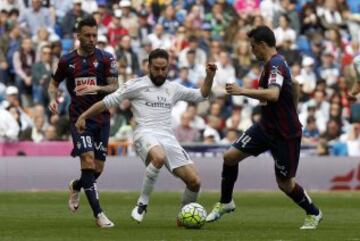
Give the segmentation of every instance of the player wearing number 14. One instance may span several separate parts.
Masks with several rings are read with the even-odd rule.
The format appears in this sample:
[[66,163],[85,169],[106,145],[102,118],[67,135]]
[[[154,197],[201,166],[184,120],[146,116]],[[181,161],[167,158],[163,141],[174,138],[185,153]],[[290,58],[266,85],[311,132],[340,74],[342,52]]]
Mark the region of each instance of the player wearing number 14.
[[260,78],[259,89],[246,89],[234,84],[227,84],[226,89],[227,93],[233,95],[242,95],[259,100],[261,107],[261,119],[242,134],[235,142],[230,149],[225,152],[223,165],[221,185],[221,198],[207,218],[207,222],[216,221],[224,214],[235,210],[235,204],[232,198],[232,193],[238,174],[238,163],[249,156],[256,156],[268,150],[270,151],[275,161],[275,172],[277,184],[281,190],[306,212],[305,222],[300,229],[316,229],[322,217],[321,211],[317,208],[301,186],[295,180],[295,176],[299,161],[301,138],[301,127],[296,110],[297,100],[297,84],[292,81],[290,71],[284,58],[277,53],[276,48],[275,36],[271,29],[265,26],[261,26],[254,29],[248,33],[253,53],[259,61],[264,61],[264,68]]

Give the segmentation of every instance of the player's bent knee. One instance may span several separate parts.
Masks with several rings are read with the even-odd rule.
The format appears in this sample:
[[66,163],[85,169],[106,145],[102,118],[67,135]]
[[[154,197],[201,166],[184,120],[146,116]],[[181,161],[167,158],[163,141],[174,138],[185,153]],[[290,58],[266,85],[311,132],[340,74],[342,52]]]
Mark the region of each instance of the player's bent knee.
[[277,182],[279,189],[286,193],[290,193],[293,189],[294,187],[292,179],[277,179]]
[[186,183],[188,188],[192,191],[196,192],[200,190],[201,185],[201,181],[200,177],[196,176],[189,178]]
[[154,166],[159,169],[163,167],[162,166],[165,164],[165,159],[166,161],[165,157],[154,157],[156,158],[152,158],[150,162],[154,165],[152,166]]
[[238,162],[237,157],[231,152],[228,151],[224,153],[223,159],[225,164],[228,165],[236,165]]

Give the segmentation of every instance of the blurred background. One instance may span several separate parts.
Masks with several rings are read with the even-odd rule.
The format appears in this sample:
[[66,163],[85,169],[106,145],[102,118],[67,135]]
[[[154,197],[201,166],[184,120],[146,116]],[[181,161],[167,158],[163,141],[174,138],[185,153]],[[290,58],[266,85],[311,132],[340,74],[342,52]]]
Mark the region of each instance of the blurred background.
[[[164,0],[120,0],[0,0],[0,156],[26,155],[31,156],[46,155],[67,156],[71,149],[68,114],[69,96],[63,82],[59,92],[60,111],[58,115],[51,114],[47,107],[49,101],[47,87],[60,56],[74,49],[78,44],[73,28],[79,19],[89,15],[94,16],[98,23],[98,47],[112,53],[118,61],[120,85],[132,78],[147,74],[147,58],[150,51],[159,47],[167,49],[171,57],[168,81],[175,81],[192,88],[200,87],[204,80],[206,62],[213,61],[218,65],[213,90],[216,96],[212,101],[198,104],[179,102],[173,110],[173,128],[177,138],[192,155],[218,155],[246,129],[260,118],[258,101],[244,97],[228,97],[224,89],[226,81],[234,81],[244,87],[257,88],[261,66],[252,55],[246,33],[254,27],[265,24],[275,31],[278,51],[285,56],[292,71],[292,75],[301,85],[301,93],[298,111],[303,128],[302,156],[360,156],[360,103],[349,103],[346,96],[355,79],[352,58],[360,53],[360,2],[356,0],[185,0],[170,1]],[[135,156],[132,146],[133,119],[130,101],[126,100],[111,110],[111,135],[108,151],[110,155]]]

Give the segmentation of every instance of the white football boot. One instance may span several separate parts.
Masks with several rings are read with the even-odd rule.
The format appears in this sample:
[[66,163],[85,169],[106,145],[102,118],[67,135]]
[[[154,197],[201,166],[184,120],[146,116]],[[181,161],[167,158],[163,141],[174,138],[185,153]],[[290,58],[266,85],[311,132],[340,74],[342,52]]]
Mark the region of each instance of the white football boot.
[[140,203],[138,203],[134,208],[132,211],[131,216],[136,222],[140,223],[142,222],[146,212],[147,212],[147,205]]
[[300,228],[302,230],[312,230],[317,229],[317,227],[321,221],[323,217],[321,210],[319,210],[319,214],[317,215],[306,215],[304,223]]
[[219,219],[220,219],[223,214],[232,212],[234,211],[236,207],[234,202],[233,199],[230,203],[226,203],[226,204],[218,202],[219,203],[216,203],[213,209],[210,213],[206,218],[206,222],[213,222]]
[[78,210],[80,203],[80,191],[78,191],[73,188],[73,184],[75,181],[76,180],[71,180],[69,184],[69,195],[68,206],[70,211],[74,213],[75,212]]
[[105,216],[104,212],[102,212],[98,214],[96,219],[96,223],[98,227],[103,228],[109,228],[114,227],[114,223],[108,219],[106,215]]

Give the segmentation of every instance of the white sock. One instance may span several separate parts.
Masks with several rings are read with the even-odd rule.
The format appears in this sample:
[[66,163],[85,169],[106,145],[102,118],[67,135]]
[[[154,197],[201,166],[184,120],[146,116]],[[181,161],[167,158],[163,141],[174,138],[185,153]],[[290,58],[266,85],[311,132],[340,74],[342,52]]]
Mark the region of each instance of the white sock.
[[186,187],[183,193],[182,198],[181,204],[181,208],[187,204],[192,202],[196,202],[197,198],[198,198],[199,192],[194,192],[190,190]]
[[157,168],[151,163],[146,167],[144,176],[143,183],[140,196],[138,200],[138,203],[141,203],[147,205],[149,202],[149,200],[151,193],[152,192],[157,179],[160,171],[161,170]]

